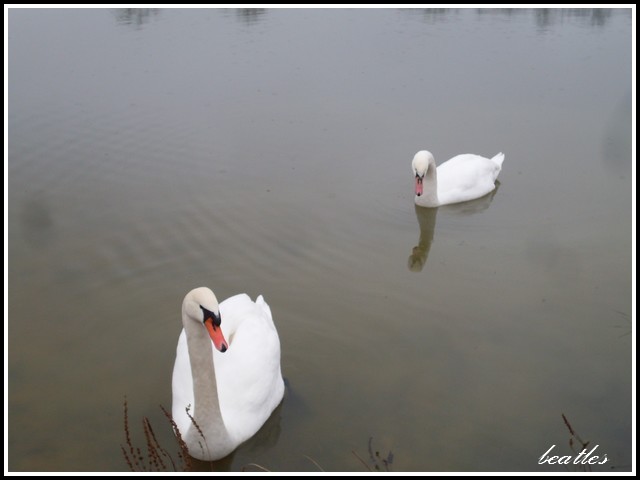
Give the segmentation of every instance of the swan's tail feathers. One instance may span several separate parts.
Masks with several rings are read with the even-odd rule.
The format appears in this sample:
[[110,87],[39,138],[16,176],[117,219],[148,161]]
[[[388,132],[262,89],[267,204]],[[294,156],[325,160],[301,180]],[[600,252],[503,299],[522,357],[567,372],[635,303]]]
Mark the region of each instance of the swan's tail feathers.
[[272,314],[269,306],[264,299],[263,295],[259,295],[256,299],[256,305],[260,307],[262,311],[266,313],[268,317],[271,321],[273,324],[272,315]]
[[503,153],[501,152],[500,152],[491,159],[494,163],[495,163],[501,168],[505,157]]

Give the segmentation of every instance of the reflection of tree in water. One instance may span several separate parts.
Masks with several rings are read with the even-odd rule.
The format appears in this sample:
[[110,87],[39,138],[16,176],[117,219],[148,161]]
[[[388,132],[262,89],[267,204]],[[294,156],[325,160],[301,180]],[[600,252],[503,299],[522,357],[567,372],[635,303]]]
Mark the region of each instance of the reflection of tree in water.
[[119,23],[139,27],[148,22],[154,17],[158,15],[161,9],[149,8],[124,8],[122,9],[115,9],[115,13],[116,19]]
[[427,8],[427,9],[416,10],[422,13],[422,20],[427,23],[432,24],[436,23],[440,21],[450,21],[452,16],[459,14],[462,10],[458,9],[444,8]]
[[36,194],[29,198],[24,204],[21,212],[21,216],[24,238],[31,245],[37,247],[42,247],[51,239],[53,226],[54,226],[51,210],[51,204],[41,195]]
[[575,21],[592,26],[601,27],[605,25],[612,15],[613,9],[534,9],[537,27],[543,28],[567,22]]
[[[622,13],[628,15],[631,19],[631,9],[583,8],[564,9],[558,8],[526,9],[516,9],[510,8],[498,9],[487,8],[483,9],[475,9],[476,14],[480,16],[495,16],[500,15],[510,17],[516,15],[532,15],[537,25],[544,33],[548,27],[569,22],[576,22],[586,26],[601,27],[608,22],[614,13]],[[419,12],[425,22],[431,23],[451,21],[457,15],[466,9],[436,8],[434,9],[421,9],[401,10],[410,13]]]
[[260,8],[237,8],[236,13],[237,17],[249,25],[253,25],[256,24],[262,20],[266,12],[266,9]]
[[631,174],[631,170],[633,162],[632,147],[633,132],[632,115],[632,94],[629,90],[623,96],[608,119],[603,133],[602,148],[602,156],[609,174],[618,175],[621,179]]

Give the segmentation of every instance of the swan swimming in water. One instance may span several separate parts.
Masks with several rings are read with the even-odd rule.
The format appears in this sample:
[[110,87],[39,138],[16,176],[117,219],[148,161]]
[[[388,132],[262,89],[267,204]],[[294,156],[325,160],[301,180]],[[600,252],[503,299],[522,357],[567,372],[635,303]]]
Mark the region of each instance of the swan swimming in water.
[[472,200],[483,196],[495,189],[495,182],[501,169],[505,154],[499,153],[491,159],[472,154],[464,154],[453,157],[436,168],[435,159],[429,151],[423,150],[415,154],[412,163],[412,168],[415,179],[415,195],[414,200],[416,205],[426,207],[435,207]]
[[172,415],[191,456],[204,461],[221,459],[229,454],[258,431],[281,401],[284,394],[284,385],[280,365],[280,345],[269,307],[261,295],[254,302],[245,294],[236,295],[219,304],[213,292],[204,286],[190,291],[184,299],[182,306],[183,329],[179,337],[172,379]]

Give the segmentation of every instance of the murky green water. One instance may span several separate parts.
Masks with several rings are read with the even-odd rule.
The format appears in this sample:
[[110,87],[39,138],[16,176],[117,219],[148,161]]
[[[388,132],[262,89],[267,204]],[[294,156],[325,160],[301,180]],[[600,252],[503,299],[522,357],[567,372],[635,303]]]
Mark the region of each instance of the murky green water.
[[[171,431],[158,405],[170,406],[171,377],[183,295],[195,286],[208,285],[222,298],[241,292],[266,295],[282,342],[282,370],[290,386],[282,406],[259,435],[218,468],[237,470],[252,462],[276,471],[317,470],[310,457],[327,470],[367,471],[369,437],[383,456],[393,451],[392,471],[566,471],[568,467],[538,465],[538,458],[554,444],[561,455],[572,455],[563,412],[577,433],[609,457],[598,471],[631,469],[632,236],[631,87],[631,17],[628,10],[10,10],[9,14],[8,200],[9,470],[127,470],[120,448],[124,441],[122,405],[126,394],[133,441],[143,447],[142,416],[149,417],[161,443],[173,450]],[[410,161],[416,151],[427,148],[439,163],[458,153],[507,154],[497,192],[476,202],[429,211],[413,207]]]

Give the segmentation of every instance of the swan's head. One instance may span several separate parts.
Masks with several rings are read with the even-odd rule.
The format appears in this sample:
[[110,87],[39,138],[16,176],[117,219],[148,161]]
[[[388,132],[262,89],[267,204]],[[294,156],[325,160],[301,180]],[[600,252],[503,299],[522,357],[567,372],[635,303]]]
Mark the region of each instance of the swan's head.
[[183,319],[193,321],[197,323],[206,329],[216,349],[224,353],[228,348],[228,344],[224,337],[221,327],[222,320],[219,310],[219,305],[215,295],[209,288],[201,287],[192,290],[186,296],[183,302]]
[[424,176],[427,174],[430,164],[436,164],[433,155],[429,151],[423,150],[415,154],[412,163],[412,168],[415,178],[415,192],[416,196],[421,196],[423,193],[423,184]]

